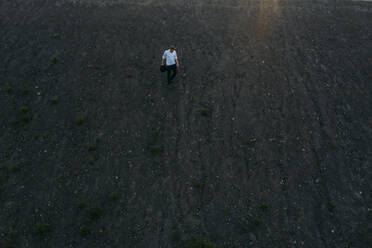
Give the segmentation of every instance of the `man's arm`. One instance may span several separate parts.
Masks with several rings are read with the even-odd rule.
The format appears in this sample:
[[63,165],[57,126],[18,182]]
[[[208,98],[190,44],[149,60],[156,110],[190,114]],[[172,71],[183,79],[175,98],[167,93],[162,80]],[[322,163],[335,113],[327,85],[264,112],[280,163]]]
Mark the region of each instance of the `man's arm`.
[[179,67],[179,63],[177,53],[178,52],[174,51],[175,55],[175,58],[176,66]]
[[166,56],[165,57],[166,52],[165,50],[162,56],[162,60],[161,65],[164,65],[165,64]]

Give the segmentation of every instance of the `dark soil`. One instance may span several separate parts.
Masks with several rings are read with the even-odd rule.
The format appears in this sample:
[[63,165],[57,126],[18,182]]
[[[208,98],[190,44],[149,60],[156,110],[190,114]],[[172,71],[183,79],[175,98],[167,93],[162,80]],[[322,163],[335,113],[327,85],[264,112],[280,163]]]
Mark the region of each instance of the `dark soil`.
[[[101,0],[0,0],[0,247],[90,247],[138,247],[142,248],[173,247],[262,247],[357,248],[372,247],[372,3],[351,1],[229,0],[158,0]],[[167,86],[166,75],[159,72],[162,52],[171,44],[175,44],[180,61],[179,73],[174,83]]]

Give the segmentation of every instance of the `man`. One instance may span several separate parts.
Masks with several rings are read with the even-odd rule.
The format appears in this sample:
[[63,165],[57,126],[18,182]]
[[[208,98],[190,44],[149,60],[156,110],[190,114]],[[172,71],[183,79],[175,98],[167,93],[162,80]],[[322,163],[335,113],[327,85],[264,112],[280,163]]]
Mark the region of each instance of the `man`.
[[166,67],[167,73],[168,84],[170,84],[176,75],[177,73],[177,69],[179,66],[179,64],[176,51],[175,52],[175,48],[172,44],[169,49],[164,52],[162,57],[162,61],[161,65],[164,66],[165,63]]

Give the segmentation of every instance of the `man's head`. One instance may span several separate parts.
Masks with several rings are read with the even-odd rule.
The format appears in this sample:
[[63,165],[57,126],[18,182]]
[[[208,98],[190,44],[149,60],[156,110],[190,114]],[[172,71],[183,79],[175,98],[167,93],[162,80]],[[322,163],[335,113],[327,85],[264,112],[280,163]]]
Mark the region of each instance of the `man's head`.
[[173,52],[175,50],[175,46],[173,45],[171,45],[170,48],[170,52]]

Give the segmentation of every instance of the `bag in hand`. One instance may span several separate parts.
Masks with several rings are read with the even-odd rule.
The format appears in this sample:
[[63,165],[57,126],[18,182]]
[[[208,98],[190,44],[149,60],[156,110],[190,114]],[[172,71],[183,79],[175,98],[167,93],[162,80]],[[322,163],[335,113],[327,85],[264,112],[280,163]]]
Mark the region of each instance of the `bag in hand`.
[[166,66],[165,65],[161,65],[160,67],[160,71],[163,72],[167,71],[166,70]]

